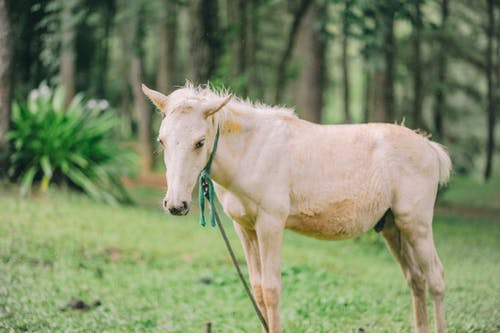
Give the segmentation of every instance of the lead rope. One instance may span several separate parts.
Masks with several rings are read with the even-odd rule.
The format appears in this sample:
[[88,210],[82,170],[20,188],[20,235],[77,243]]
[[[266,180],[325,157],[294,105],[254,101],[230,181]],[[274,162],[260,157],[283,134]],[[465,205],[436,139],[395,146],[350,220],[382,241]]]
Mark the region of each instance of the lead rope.
[[215,207],[215,199],[216,197],[213,182],[210,176],[211,167],[217,148],[220,131],[218,127],[212,152],[206,166],[201,172],[199,178],[199,194],[200,216],[200,225],[205,227],[206,223],[205,218],[205,198],[208,200],[210,209],[210,223],[212,227],[218,226],[220,232],[231,258],[233,264],[236,270],[246,292],[253,306],[256,313],[266,332],[269,333],[269,329],[266,321],[262,314],[242,273],[237,261],[218,214]]

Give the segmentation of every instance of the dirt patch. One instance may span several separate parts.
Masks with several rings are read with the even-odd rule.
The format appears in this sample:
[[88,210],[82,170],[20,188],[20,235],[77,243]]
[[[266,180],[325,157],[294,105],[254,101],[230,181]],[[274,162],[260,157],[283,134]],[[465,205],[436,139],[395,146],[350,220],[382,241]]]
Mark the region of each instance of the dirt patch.
[[54,264],[55,263],[51,260],[45,259],[33,258],[29,260],[29,263],[33,265],[45,268],[53,268]]
[[96,300],[93,302],[88,304],[84,301],[80,299],[72,298],[65,306],[61,308],[61,311],[68,311],[68,310],[84,312],[98,307],[102,304],[100,300]]
[[197,282],[203,284],[209,285],[213,283],[213,280],[209,277],[203,277],[199,279],[198,278]]
[[191,255],[189,254],[183,254],[182,257],[183,262],[186,263],[192,263],[193,259]]
[[118,261],[123,257],[122,251],[118,248],[114,247],[110,247],[105,250],[105,255],[108,260],[113,262]]
[[167,187],[166,181],[164,173],[147,173],[143,174],[136,178],[128,178],[126,177],[122,179],[123,183],[126,187],[148,187],[162,189],[166,189]]

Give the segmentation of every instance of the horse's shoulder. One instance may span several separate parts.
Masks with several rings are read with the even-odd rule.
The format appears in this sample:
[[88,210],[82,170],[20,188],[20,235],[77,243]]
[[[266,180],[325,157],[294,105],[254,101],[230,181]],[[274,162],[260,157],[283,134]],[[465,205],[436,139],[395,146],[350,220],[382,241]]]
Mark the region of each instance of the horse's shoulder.
[[242,225],[246,225],[253,224],[254,219],[255,211],[254,207],[250,207],[253,206],[247,202],[246,202],[230,191],[222,187],[218,186],[216,190],[221,204],[223,208],[225,213],[233,220],[237,222]]

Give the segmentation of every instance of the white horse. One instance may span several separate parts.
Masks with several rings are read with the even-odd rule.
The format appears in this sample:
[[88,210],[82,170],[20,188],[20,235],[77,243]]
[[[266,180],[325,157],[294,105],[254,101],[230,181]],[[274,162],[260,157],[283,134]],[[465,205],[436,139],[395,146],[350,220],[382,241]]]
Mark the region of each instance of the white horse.
[[445,321],[443,268],[434,245],[432,229],[433,210],[438,186],[448,180],[451,168],[450,158],[443,147],[403,126],[378,123],[355,125],[318,125],[297,118],[291,110],[246,102],[226,94],[216,93],[205,87],[187,85],[166,96],[143,85],[143,91],[164,115],[157,139],[163,144],[168,189],[163,206],[176,216],[188,214],[194,186],[212,151],[217,129],[220,128],[220,139],[212,167],[212,177],[215,182],[216,193],[227,215],[231,218],[244,250],[254,295],[272,333],[281,332],[279,309],[281,286],[281,251],[284,228],[317,238],[336,240],[354,237],[376,226],[381,232],[390,250],[399,262],[412,293],[415,333],[429,332],[426,304],[426,287],[434,301],[435,332],[442,333],[446,331]]

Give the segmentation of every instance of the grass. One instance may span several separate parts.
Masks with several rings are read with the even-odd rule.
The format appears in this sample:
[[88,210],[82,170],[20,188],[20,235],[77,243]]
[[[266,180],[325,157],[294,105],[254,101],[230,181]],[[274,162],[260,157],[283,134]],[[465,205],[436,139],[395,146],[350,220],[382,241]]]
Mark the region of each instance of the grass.
[[[196,212],[180,219],[165,215],[159,208],[121,207],[98,204],[81,195],[56,192],[29,200],[20,200],[14,191],[0,190],[0,331],[13,332],[203,332],[206,320],[213,322],[213,332],[258,332],[258,322],[238,280],[217,230],[198,226]],[[377,234],[370,232],[359,238],[338,242],[319,241],[287,232],[285,237],[283,271],[282,319],[284,332],[355,332],[361,327],[367,332],[411,332],[411,304],[409,292],[396,263]],[[447,295],[447,319],[449,332],[498,332],[500,328],[500,220],[491,216],[472,218],[440,214],[435,221],[435,235],[437,246],[446,269]],[[88,303],[98,300],[103,304],[88,311],[62,310],[71,299],[81,299]],[[139,189],[136,198],[162,198],[162,191]],[[243,261],[242,250],[230,226],[227,230],[239,257]]]
[[440,200],[443,204],[450,205],[456,205],[466,207],[471,207],[478,209],[497,210],[500,214],[500,175],[487,182],[471,177],[467,177],[458,175],[454,175],[451,179],[449,186],[443,192]]

